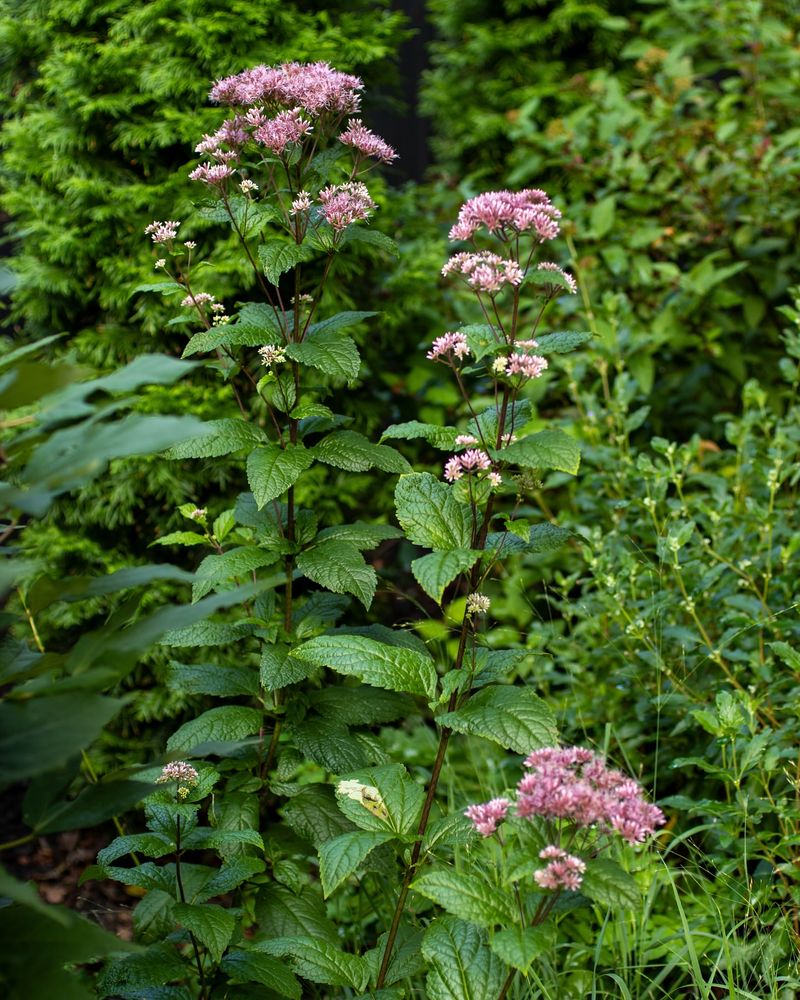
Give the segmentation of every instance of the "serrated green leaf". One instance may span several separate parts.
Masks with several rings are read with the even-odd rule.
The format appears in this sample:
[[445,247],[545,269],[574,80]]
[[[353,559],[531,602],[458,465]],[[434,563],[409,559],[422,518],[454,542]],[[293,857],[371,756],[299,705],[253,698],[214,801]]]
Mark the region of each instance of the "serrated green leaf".
[[196,904],[176,903],[173,912],[176,920],[193,933],[195,937],[208,951],[215,963],[219,962],[232,937],[236,922],[233,914],[221,906],[210,904]]
[[[377,767],[362,769],[349,775],[346,781],[337,786],[337,800],[339,807],[356,825],[365,830],[383,832],[389,829],[398,834],[406,834],[416,829],[425,798],[424,788],[409,776],[404,766],[400,764],[386,764]],[[360,789],[354,790],[353,782],[358,785],[376,789],[380,808],[373,808],[374,801]]]
[[321,462],[349,471],[366,471],[374,467],[389,473],[406,473],[411,471],[411,465],[394,449],[384,445],[371,444],[366,437],[354,431],[342,430],[329,434],[314,446],[314,457]]
[[238,578],[246,580],[255,569],[273,564],[278,558],[276,553],[252,547],[237,547],[221,554],[210,554],[203,559],[196,572],[192,593],[193,602],[199,600],[220,584],[230,581],[239,582]]
[[337,332],[343,329],[356,325],[366,319],[377,315],[377,312],[363,311],[343,311],[324,320],[311,324],[308,331],[307,336],[317,334],[322,332],[326,333]]
[[343,685],[339,686],[327,686],[317,691],[308,692],[314,709],[323,716],[329,716],[345,725],[366,725],[383,724],[414,715],[417,709],[413,700],[407,695],[388,691],[366,685]]
[[306,722],[295,723],[291,728],[291,733],[296,746],[306,759],[313,761],[332,773],[344,773],[368,765],[371,758],[365,754],[363,746],[349,733],[346,727],[334,721],[315,718]]
[[452,549],[445,552],[434,552],[412,561],[411,566],[413,575],[424,591],[440,605],[444,590],[460,574],[470,569],[481,556],[481,551],[467,549]]
[[285,449],[274,443],[251,451],[247,461],[247,473],[248,481],[259,510],[268,502],[279,497],[295,483],[299,477],[313,462],[313,452],[300,444],[294,445],[289,444]]
[[269,692],[281,689],[306,678],[312,672],[314,665],[297,657],[288,657],[288,647],[282,644],[264,645],[262,651],[259,672],[261,686]]
[[342,987],[349,986],[361,992],[366,988],[370,975],[369,965],[363,958],[342,951],[327,942],[308,937],[296,937],[294,938],[282,938],[258,943],[253,946],[253,950],[280,957],[289,956],[297,974],[313,982]]
[[531,525],[527,539],[523,539],[510,532],[493,532],[488,535],[486,541],[486,548],[493,551],[498,551],[504,554],[519,552],[537,553],[555,551],[562,547],[575,534],[571,531],[549,523]]
[[199,544],[208,544],[207,539],[202,535],[196,532],[186,531],[176,531],[156,539],[150,543],[151,546],[160,545],[176,545],[187,546]]
[[[285,337],[274,314],[264,304],[264,313],[258,314],[251,312],[251,321],[240,320],[239,322],[227,324],[199,332],[192,336],[182,354],[182,359],[201,353],[208,353],[222,347],[226,348],[239,347],[256,347],[281,344]],[[244,315],[243,309],[239,316]]]
[[262,873],[266,867],[263,860],[251,857],[242,857],[227,862],[206,881],[202,885],[193,896],[193,902],[200,903],[217,896],[223,895],[235,889],[254,875]]
[[551,353],[568,353],[588,342],[592,336],[591,332],[561,331],[537,337],[537,344],[536,353],[546,354]]
[[466,704],[454,712],[445,713],[437,718],[439,724],[459,733],[484,737],[518,753],[526,754],[538,748],[556,745],[558,737],[555,718],[549,706],[529,688],[516,686],[493,686],[482,690],[472,696]]
[[131,296],[137,293],[151,292],[166,295],[170,295],[186,291],[185,287],[179,283],[174,281],[163,281],[161,282],[154,282],[141,284],[132,289]]
[[495,934],[490,942],[491,950],[508,965],[520,971],[526,975],[534,961],[553,945],[553,935],[550,927],[526,927],[512,926]]
[[258,251],[259,262],[268,281],[273,285],[278,285],[281,275],[294,268],[298,264],[313,258],[313,252],[309,247],[302,244],[291,243],[275,240],[271,240],[259,246]]
[[357,226],[349,226],[344,231],[343,243],[360,242],[374,246],[396,258],[400,255],[398,244],[390,237],[375,229]]
[[[318,890],[306,886],[298,894],[283,885],[269,884],[260,888],[256,901],[256,918],[260,933],[268,938],[308,936],[336,945],[339,941],[336,929],[326,913],[326,907]],[[330,804],[336,810],[331,795]],[[337,820],[346,822],[339,814]]]
[[499,341],[492,328],[489,324],[473,324],[460,327],[460,331],[466,336],[470,352],[476,362],[486,356],[493,354],[501,347],[505,345],[505,341]]
[[367,610],[370,606],[377,586],[377,577],[374,569],[367,565],[359,549],[349,542],[333,539],[328,539],[319,542],[299,554],[296,561],[297,569],[305,576],[335,593],[350,593],[357,597]]
[[507,976],[507,969],[497,956],[492,953],[489,947],[486,932],[473,924],[449,917],[437,918],[427,929],[423,938],[422,951],[430,966],[426,982],[427,989],[426,994],[427,1000],[484,1000],[497,997]]
[[414,473],[400,477],[395,492],[395,504],[398,520],[410,542],[436,550],[469,549],[471,541],[471,525],[470,508],[456,501],[451,487],[437,480],[429,473]]
[[579,467],[581,454],[580,443],[560,429],[550,429],[530,435],[499,450],[493,452],[493,457],[498,460],[528,468],[554,469],[576,475]]
[[328,784],[316,783],[302,787],[304,788],[284,805],[283,814],[290,827],[300,836],[312,843],[317,848],[330,838],[352,829],[353,825],[339,810],[333,788]]
[[356,830],[328,840],[319,849],[320,875],[325,897],[329,897],[335,889],[359,868],[375,848],[394,839],[394,834],[390,832]]
[[167,751],[172,752],[187,752],[205,742],[224,742],[241,740],[258,732],[262,722],[262,715],[258,710],[244,706],[229,705],[210,709],[198,717],[183,724],[167,741]]
[[193,437],[171,448],[165,453],[165,457],[175,460],[191,458],[204,458],[224,456],[246,448],[250,449],[266,440],[265,436],[261,430],[253,424],[237,418],[225,418],[207,422],[203,433]]
[[505,890],[493,885],[480,875],[444,869],[424,873],[412,883],[412,889],[441,906],[452,915],[487,928],[511,923],[516,919],[513,897]]
[[226,667],[219,664],[186,664],[170,661],[166,681],[168,687],[173,690],[178,690],[188,694],[202,694],[220,697],[257,696],[259,687],[258,674],[251,668],[235,665]]
[[355,343],[350,337],[340,335],[334,331],[321,330],[315,333],[308,333],[304,342],[287,344],[286,353],[288,357],[298,362],[315,368],[327,375],[343,378],[350,381],[357,377],[360,367],[360,356]]
[[384,540],[402,537],[402,531],[390,525],[376,524],[369,524],[362,522],[351,524],[337,525],[326,528],[318,533],[316,540],[337,539],[351,543],[361,549],[372,549],[378,546]]
[[134,852],[148,857],[159,858],[174,850],[174,843],[168,838],[158,833],[142,833],[118,837],[98,853],[97,860],[99,865],[109,865],[118,859]]
[[317,665],[326,666],[345,675],[355,676],[365,682],[381,688],[432,698],[435,692],[437,675],[433,662],[429,657],[410,649],[386,645],[363,636],[351,635],[317,636],[299,647],[291,654]]
[[253,626],[247,623],[222,623],[202,621],[182,628],[173,630],[164,634],[159,641],[162,645],[174,647],[193,647],[225,645],[236,641],[252,632]]
[[292,1000],[300,1000],[302,991],[301,986],[295,975],[279,959],[249,950],[245,951],[236,949],[230,952],[221,960],[221,970],[229,976],[232,983],[236,984],[256,982],[279,994]]
[[443,450],[452,451],[456,446],[456,438],[460,432],[455,428],[423,423],[415,420],[391,425],[383,432],[381,440],[387,439],[397,439],[410,440],[422,438],[434,446]]
[[620,865],[609,859],[598,858],[587,862],[586,868],[580,890],[582,894],[596,902],[613,909],[624,909],[637,908],[642,905],[642,892],[633,877],[622,869]]

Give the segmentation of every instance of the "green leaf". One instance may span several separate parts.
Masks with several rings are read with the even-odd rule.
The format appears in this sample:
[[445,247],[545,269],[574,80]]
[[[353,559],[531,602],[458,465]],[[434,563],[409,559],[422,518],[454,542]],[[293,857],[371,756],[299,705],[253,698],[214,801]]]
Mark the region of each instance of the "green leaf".
[[430,966],[426,982],[426,1000],[487,1000],[498,996],[507,975],[507,969],[489,947],[486,932],[473,924],[449,917],[437,918],[426,930],[422,946],[422,951]]
[[258,257],[264,273],[271,285],[278,285],[280,276],[297,265],[312,258],[313,254],[310,248],[301,244],[289,243],[277,240],[271,240],[259,246],[258,251]]
[[424,591],[439,604],[441,604],[444,590],[460,574],[470,569],[481,556],[481,552],[469,549],[452,549],[445,552],[434,552],[412,561],[411,568],[414,576]]
[[289,825],[297,834],[310,842],[317,848],[329,839],[353,828],[353,824],[341,813],[331,786],[323,783],[314,783],[306,786],[283,806],[283,815]]
[[200,903],[215,897],[229,893],[256,874],[261,874],[265,868],[265,864],[263,860],[251,857],[241,857],[235,860],[227,862],[204,883],[194,895],[193,902]]
[[123,701],[83,692],[34,698],[19,702],[6,701],[0,704],[0,773],[5,783],[19,781],[56,770],[94,741],[104,727],[123,707]]
[[583,895],[602,905],[615,909],[632,909],[642,906],[642,893],[634,878],[611,859],[595,859],[587,862],[586,868],[580,890]]
[[592,207],[590,214],[590,223],[593,239],[602,239],[614,226],[616,203],[616,195],[609,195],[596,202]]
[[456,438],[460,432],[455,428],[423,423],[415,420],[402,423],[390,425],[383,433],[381,440],[388,439],[399,439],[410,440],[422,438],[434,446],[443,450],[452,451],[456,446]]
[[359,549],[351,543],[334,539],[328,539],[317,543],[298,555],[296,564],[299,571],[308,578],[336,593],[350,593],[357,597],[367,610],[370,606],[377,586],[377,577],[374,569],[367,565]]
[[479,691],[460,709],[437,717],[438,724],[463,734],[474,735],[489,739],[506,748],[525,755],[538,747],[556,746],[558,738],[555,718],[550,708],[531,688],[514,686],[493,686]]
[[181,283],[170,281],[153,282],[141,284],[132,289],[130,296],[139,293],[150,292],[165,295],[169,295],[187,291]]
[[196,602],[222,583],[247,579],[253,570],[277,562],[277,553],[250,546],[231,549],[221,554],[210,554],[204,558],[197,569],[192,591],[192,601]]
[[202,535],[196,532],[188,531],[176,531],[160,537],[150,543],[151,546],[158,545],[174,545],[189,546],[199,544],[208,544],[207,539]]
[[166,681],[168,688],[188,694],[204,694],[220,697],[257,696],[259,687],[258,676],[252,668],[235,665],[231,666],[216,664],[183,664],[176,661],[170,661]]
[[369,524],[362,522],[357,522],[353,524],[337,525],[326,528],[319,532],[317,536],[317,541],[328,539],[337,539],[351,543],[361,549],[372,549],[378,546],[384,540],[402,537],[402,531],[393,526],[380,524]]
[[357,226],[349,226],[344,231],[342,243],[362,242],[374,246],[396,258],[400,256],[399,247],[395,240],[383,233],[375,229]]
[[204,458],[224,456],[246,448],[251,450],[256,445],[262,444],[266,439],[264,433],[255,425],[240,418],[226,418],[207,422],[202,433],[169,449],[164,456],[170,459]]
[[338,377],[351,381],[357,377],[360,367],[360,356],[354,341],[346,336],[341,336],[334,331],[323,330],[316,333],[309,333],[304,341],[297,343],[291,343],[286,346],[286,353],[288,357],[298,362],[315,368],[327,375]]
[[[59,794],[55,799],[48,801],[44,808],[33,814],[29,807],[29,798],[25,802],[25,820],[38,835],[93,827],[115,816],[126,812],[152,792],[153,787],[149,782],[130,780],[103,780],[97,783],[86,785],[74,799],[66,800]],[[39,780],[46,782],[51,780],[51,775],[43,775]]]
[[134,929],[137,941],[146,944],[150,944],[164,939],[174,931],[175,923],[173,912],[176,900],[169,894],[162,890],[152,889],[138,903],[134,912],[133,921]]
[[300,1000],[302,990],[299,982],[294,974],[279,959],[249,950],[233,950],[223,957],[220,967],[222,971],[230,977],[230,981],[235,984],[256,982],[279,994],[292,1000]]
[[264,312],[257,315],[253,314],[255,321],[246,322],[241,320],[237,323],[227,324],[199,332],[192,336],[182,354],[182,359],[196,354],[214,351],[221,347],[229,348],[242,346],[255,347],[271,344],[279,344],[284,340],[284,336],[273,313],[264,304]]
[[417,827],[425,797],[424,789],[409,776],[404,766],[400,764],[386,764],[378,767],[363,769],[349,775],[346,781],[376,789],[380,803],[380,810],[369,808],[373,801],[361,791],[340,783],[337,787],[337,801],[340,809],[355,823],[364,830],[377,831],[386,831],[387,827],[398,834],[407,834]]
[[371,444],[366,437],[354,431],[342,430],[329,434],[314,446],[314,457],[318,460],[330,465],[349,471],[366,471],[374,467],[389,473],[406,473],[411,471],[411,465],[394,449],[384,445]]
[[490,944],[492,951],[508,965],[526,975],[534,961],[541,955],[551,948],[554,942],[554,936],[550,927],[526,927],[512,926],[501,931],[494,935]]
[[394,839],[394,834],[390,832],[356,830],[328,840],[319,849],[320,875],[325,897],[329,897],[336,888],[358,869],[375,848]]
[[504,341],[497,339],[492,327],[488,324],[472,324],[460,327],[460,332],[465,334],[470,351],[475,361],[479,361],[484,357],[495,353],[499,347],[504,346]]
[[291,734],[298,750],[308,759],[314,761],[332,773],[344,773],[366,765],[371,762],[359,741],[350,735],[346,727],[335,721],[328,720],[312,719],[313,720],[296,723],[291,727]]
[[289,657],[287,647],[281,644],[265,645],[262,650],[260,665],[260,682],[262,687],[269,692],[281,689],[306,678],[312,671],[314,665],[297,657]]
[[313,462],[313,452],[300,444],[294,445],[289,444],[285,449],[274,443],[250,452],[247,462],[247,475],[249,484],[259,509],[263,508],[269,501],[277,498],[296,482],[299,477]]
[[183,724],[167,741],[167,750],[172,753],[177,752],[186,753],[207,742],[221,742],[241,740],[258,732],[262,721],[262,715],[258,710],[244,706],[230,705],[210,709],[198,717]]
[[253,946],[253,950],[280,957],[287,956],[291,957],[295,972],[302,977],[313,982],[342,987],[349,986],[361,992],[366,988],[370,975],[369,966],[363,958],[343,952],[328,942],[309,937],[292,937],[260,942]]
[[536,353],[544,354],[553,353],[568,353],[588,342],[592,336],[591,332],[561,331],[537,337],[537,344]]
[[340,673],[356,677],[369,684],[390,690],[419,695],[430,699],[434,697],[437,677],[434,663],[429,657],[410,649],[390,646],[359,635],[318,636],[298,647],[291,655],[321,666],[326,666]]
[[415,891],[441,906],[452,915],[487,928],[513,923],[516,918],[513,898],[507,890],[493,885],[480,875],[445,869],[440,869],[425,873],[414,881],[411,886]]
[[320,333],[326,333],[337,332],[343,329],[356,325],[366,319],[377,315],[377,312],[361,311],[343,311],[335,315],[326,319],[315,323],[310,326],[306,336],[313,336]]
[[205,621],[201,621],[185,627],[166,632],[160,639],[160,644],[172,647],[194,647],[226,645],[235,641],[252,632],[252,626],[246,623],[221,623]]
[[451,487],[437,480],[429,473],[414,473],[400,477],[395,492],[395,504],[398,520],[410,542],[436,550],[469,549],[471,540],[471,523],[469,507],[458,502],[455,498]]
[[[260,934],[268,938],[308,936],[325,941],[335,946],[339,940],[336,928],[326,914],[326,908],[319,892],[305,886],[298,895],[285,886],[272,883],[260,888],[256,901],[256,919]],[[344,820],[339,814],[337,820]]]
[[498,460],[518,465],[524,468],[554,469],[576,475],[579,467],[581,451],[579,443],[569,435],[558,429],[550,429],[528,436],[501,449],[493,452],[493,457]]
[[329,716],[345,725],[366,725],[383,724],[414,715],[416,711],[416,705],[409,696],[364,685],[353,686],[349,685],[327,686],[317,691],[309,692],[312,705],[317,712],[324,716]]
[[166,985],[171,981],[186,979],[186,966],[173,945],[158,942],[140,954],[130,955],[107,964],[98,977],[93,996],[145,1000],[188,1000],[186,993],[179,987]]
[[488,535],[486,541],[486,549],[507,554],[521,552],[539,553],[555,551],[561,548],[570,537],[575,537],[573,531],[548,523],[534,525],[530,527],[527,540],[521,538],[516,534],[508,532],[493,532]]
[[233,935],[236,921],[232,913],[220,906],[211,904],[196,904],[176,903],[173,912],[175,919],[191,932],[207,950],[215,963],[219,962]]
[[109,865],[118,859],[133,852],[152,858],[158,858],[174,851],[176,845],[168,838],[158,833],[143,833],[117,837],[97,854],[97,860],[99,865]]

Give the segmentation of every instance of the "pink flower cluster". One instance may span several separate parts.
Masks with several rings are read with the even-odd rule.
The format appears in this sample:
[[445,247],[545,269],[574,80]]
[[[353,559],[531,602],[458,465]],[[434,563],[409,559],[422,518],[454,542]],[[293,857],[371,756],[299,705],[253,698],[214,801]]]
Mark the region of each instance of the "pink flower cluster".
[[477,449],[469,449],[462,454],[452,456],[445,465],[444,474],[445,479],[452,483],[462,478],[464,472],[483,471],[491,468],[491,461],[489,457],[484,451]]
[[574,276],[563,270],[560,266],[553,262],[542,262],[537,265],[537,271],[544,272],[553,272],[558,274],[563,280],[570,294],[575,294],[577,291],[577,283]]
[[341,142],[354,148],[365,156],[373,157],[384,163],[388,163],[397,158],[397,154],[392,146],[363,125],[362,120],[354,119],[349,122],[347,129],[338,137]]
[[544,191],[537,189],[527,189],[519,192],[503,191],[487,192],[470,199],[461,207],[456,225],[452,227],[449,235],[451,240],[470,240],[479,228],[484,227],[491,233],[511,234],[533,230],[541,241],[554,239],[558,235],[560,214]]
[[210,91],[210,99],[216,103],[247,107],[259,104],[282,105],[291,108],[301,108],[314,115],[330,112],[340,115],[355,113],[359,106],[359,91],[364,88],[360,78],[334,70],[326,61],[308,64],[293,62],[274,67],[260,65],[218,81]]
[[527,771],[517,786],[516,815],[525,818],[539,816],[553,820],[567,820],[580,827],[596,827],[605,832],[614,830],[630,843],[642,842],[665,820],[660,808],[646,802],[639,784],[618,770],[607,768],[603,758],[589,750],[573,747],[569,748],[547,748],[535,751],[527,758],[524,765]]
[[495,798],[487,803],[472,805],[465,810],[465,814],[472,822],[475,828],[482,836],[487,837],[495,833],[498,825],[505,817],[507,812],[511,805],[510,800],[505,798]]
[[475,253],[463,252],[454,255],[444,266],[441,273],[445,276],[453,272],[458,273],[466,277],[469,285],[479,291],[495,294],[504,284],[519,285],[523,279],[523,274],[518,263],[514,260],[505,259],[489,251],[480,251]]
[[538,854],[540,858],[549,862],[545,867],[534,872],[534,879],[541,888],[555,890],[563,888],[572,891],[577,891],[581,885],[586,866],[584,862],[576,856],[569,854],[556,845],[549,845]]
[[530,355],[519,353],[514,353],[507,358],[505,366],[505,374],[509,376],[520,375],[526,378],[530,379],[539,377],[548,367],[548,362],[545,357],[537,355]]
[[218,163],[214,164],[201,164],[189,173],[189,179],[199,181],[210,185],[222,185],[227,178],[233,175],[233,169],[226,163]]
[[329,186],[321,191],[319,197],[322,207],[322,214],[326,221],[337,231],[341,231],[353,222],[366,220],[377,206],[370,196],[367,188],[362,182],[351,182]]
[[274,153],[280,155],[288,144],[297,142],[312,130],[312,122],[302,117],[302,112],[298,109],[280,111],[273,119],[267,119],[253,130],[253,137],[256,142],[264,146]]
[[462,332],[448,332],[433,341],[431,350],[426,355],[428,360],[437,360],[444,355],[451,353],[456,357],[460,359],[470,353],[466,337]]
[[159,244],[165,244],[176,237],[180,222],[174,221],[166,221],[162,222],[154,221],[145,228],[145,235],[151,235],[154,243]]
[[206,304],[215,303],[215,297],[213,294],[205,292],[198,292],[196,293],[191,293],[184,298],[181,302],[181,307],[197,307]]

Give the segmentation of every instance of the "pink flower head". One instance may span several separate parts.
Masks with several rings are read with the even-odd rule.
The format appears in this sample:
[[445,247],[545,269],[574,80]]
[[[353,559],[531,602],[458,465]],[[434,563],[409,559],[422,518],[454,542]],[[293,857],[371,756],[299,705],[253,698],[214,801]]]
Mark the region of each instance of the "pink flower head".
[[473,253],[462,252],[452,256],[442,269],[443,276],[455,272],[464,276],[470,286],[477,290],[494,294],[505,284],[518,285],[523,281],[523,274],[517,262],[513,260],[508,260],[488,251],[481,251]]
[[154,243],[159,244],[165,244],[176,237],[180,222],[174,221],[167,221],[161,222],[155,221],[147,226],[144,231],[146,235],[151,235]]
[[450,483],[462,478],[463,472],[484,471],[491,468],[491,461],[489,457],[483,450],[471,449],[460,455],[452,456],[445,465],[444,476]]
[[[562,279],[566,286],[569,293],[574,295],[577,291],[577,283],[574,277],[559,266],[553,262],[542,262],[537,265],[537,271],[552,272],[557,273]],[[554,284],[552,287],[554,292],[560,287]]]
[[292,202],[290,214],[295,215],[306,211],[311,207],[312,201],[310,194],[305,191],[301,191]]
[[484,804],[472,805],[465,810],[465,814],[471,821],[476,830],[484,837],[488,837],[494,834],[498,825],[504,818],[511,804],[507,798],[496,798]]
[[516,353],[508,357],[505,367],[505,374],[510,376],[517,375],[521,375],[528,379],[537,378],[548,368],[548,364],[547,359],[542,356]]
[[181,307],[194,307],[215,302],[215,296],[212,294],[204,292],[200,292],[196,293],[191,293],[184,298],[181,303]]
[[297,142],[312,130],[312,123],[303,117],[299,108],[280,112],[273,119],[268,119],[253,131],[253,139],[277,155],[282,154],[288,144]]
[[227,178],[233,174],[233,169],[228,165],[224,163],[218,163],[216,164],[201,164],[189,174],[189,179],[203,182],[212,186],[219,186],[223,184]]
[[426,356],[428,360],[438,360],[441,356],[451,352],[456,357],[460,359],[469,354],[469,348],[466,337],[462,332],[448,332],[433,341],[432,347]]
[[336,71],[326,62],[305,64],[293,62],[274,67],[259,65],[238,74],[217,81],[210,92],[210,99],[217,103],[243,107],[265,104],[291,109],[301,108],[315,116],[328,112],[339,115],[352,114],[359,109],[359,92],[363,87],[362,81],[357,77]]
[[376,208],[376,204],[371,198],[365,185],[360,182],[349,182],[342,184],[329,186],[320,192],[319,197],[322,206],[322,215],[335,230],[341,231],[354,222],[368,219],[372,210]]
[[476,444],[478,444],[478,438],[470,434],[462,434],[455,437],[455,444],[465,446]]
[[577,891],[581,885],[586,866],[581,859],[564,851],[555,845],[550,845],[540,852],[539,857],[550,861],[545,867],[534,872],[534,879],[541,888],[554,890],[563,888],[572,891]]
[[606,832],[614,830],[631,843],[641,842],[665,821],[661,810],[645,801],[640,786],[621,772],[607,767],[603,759],[589,750],[572,746],[568,748],[547,748],[532,752],[524,763],[527,772],[518,784],[516,811],[521,818],[542,817],[553,820],[563,819],[582,827],[596,826]]
[[339,140],[344,144],[352,147],[365,156],[373,157],[384,163],[390,163],[393,159],[397,158],[397,154],[393,148],[381,138],[364,126],[361,120],[354,119],[349,122],[347,129],[339,136]]
[[484,227],[491,233],[508,234],[533,230],[541,240],[552,239],[558,234],[560,213],[552,204],[545,192],[537,189],[527,189],[520,192],[503,191],[487,192],[469,200],[460,209],[457,224],[450,230],[450,240],[470,240],[479,228]]

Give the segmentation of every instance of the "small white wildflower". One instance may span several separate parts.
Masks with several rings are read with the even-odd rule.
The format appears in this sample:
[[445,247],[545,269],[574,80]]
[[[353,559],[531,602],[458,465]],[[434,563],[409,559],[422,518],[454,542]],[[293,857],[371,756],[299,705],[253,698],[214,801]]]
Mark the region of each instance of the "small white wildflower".
[[166,259],[160,258],[155,261],[154,268],[159,269],[166,267]]
[[491,605],[490,599],[485,595],[478,593],[472,593],[467,598],[466,611],[467,615],[482,614],[487,613]]
[[195,249],[197,245],[195,241],[187,241],[183,244],[186,248],[191,250]]
[[257,184],[253,181],[249,179],[245,179],[241,181],[239,186],[241,191],[245,194],[256,191],[259,189]]
[[156,783],[167,783],[171,781],[175,781],[186,787],[188,795],[188,788],[196,786],[199,780],[199,773],[195,768],[183,761],[174,761],[164,766],[158,778],[156,778]]
[[492,371],[497,374],[504,374],[505,372],[507,360],[503,355],[496,357],[492,365]]
[[285,362],[286,358],[285,350],[283,347],[274,345],[266,345],[259,348],[259,354],[264,365],[268,367]]
[[195,508],[189,515],[190,518],[197,521],[201,520],[205,518],[207,513],[207,508]]

